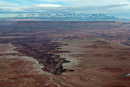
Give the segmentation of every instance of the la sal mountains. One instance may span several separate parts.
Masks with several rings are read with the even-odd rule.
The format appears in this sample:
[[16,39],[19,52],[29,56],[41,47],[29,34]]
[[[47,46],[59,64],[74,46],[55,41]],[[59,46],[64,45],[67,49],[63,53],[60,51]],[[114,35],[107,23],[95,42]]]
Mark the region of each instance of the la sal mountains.
[[101,13],[96,14],[92,14],[82,13],[26,13],[18,15],[15,17],[13,18],[24,19],[37,19],[48,20],[59,21],[57,20],[62,21],[127,21],[127,19],[120,18],[113,16],[105,14],[99,14]]

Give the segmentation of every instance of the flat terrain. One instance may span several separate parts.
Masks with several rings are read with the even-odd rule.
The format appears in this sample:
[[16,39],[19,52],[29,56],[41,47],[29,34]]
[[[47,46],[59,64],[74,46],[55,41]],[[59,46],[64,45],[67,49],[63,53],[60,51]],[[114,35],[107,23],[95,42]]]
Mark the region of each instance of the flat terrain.
[[64,22],[30,21],[0,21],[0,86],[5,87],[130,87],[130,57],[129,59],[130,53],[130,22],[71,22]]

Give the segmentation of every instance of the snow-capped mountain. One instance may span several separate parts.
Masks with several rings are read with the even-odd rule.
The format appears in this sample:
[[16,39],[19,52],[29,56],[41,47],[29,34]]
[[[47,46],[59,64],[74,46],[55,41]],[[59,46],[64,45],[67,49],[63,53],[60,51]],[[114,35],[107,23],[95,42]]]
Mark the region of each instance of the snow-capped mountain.
[[93,20],[91,21],[95,20],[99,20],[103,21],[108,20],[116,20],[114,21],[119,20],[126,20],[124,19],[118,18],[110,15],[102,14],[93,14],[79,13],[26,13],[24,14],[19,15],[16,17],[21,18],[30,18],[41,19],[56,20],[82,20],[80,21],[85,20],[83,21],[91,20],[89,21]]

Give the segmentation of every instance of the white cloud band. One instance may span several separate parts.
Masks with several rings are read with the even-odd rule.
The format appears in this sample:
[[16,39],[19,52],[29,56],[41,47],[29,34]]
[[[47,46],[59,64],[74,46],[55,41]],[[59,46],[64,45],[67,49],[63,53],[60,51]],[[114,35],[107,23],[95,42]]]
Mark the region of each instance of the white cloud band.
[[54,4],[36,4],[33,6],[40,7],[62,7],[62,5]]

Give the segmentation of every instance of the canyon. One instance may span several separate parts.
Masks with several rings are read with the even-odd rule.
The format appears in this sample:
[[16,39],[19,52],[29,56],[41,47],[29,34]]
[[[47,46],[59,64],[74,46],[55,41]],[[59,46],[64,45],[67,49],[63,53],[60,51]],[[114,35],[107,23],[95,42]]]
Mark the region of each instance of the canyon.
[[0,86],[5,87],[130,87],[130,65],[129,61],[130,51],[130,22],[103,21],[95,21],[91,22],[83,21],[85,22],[71,21],[27,21],[16,20],[12,21],[0,21],[0,61]]

